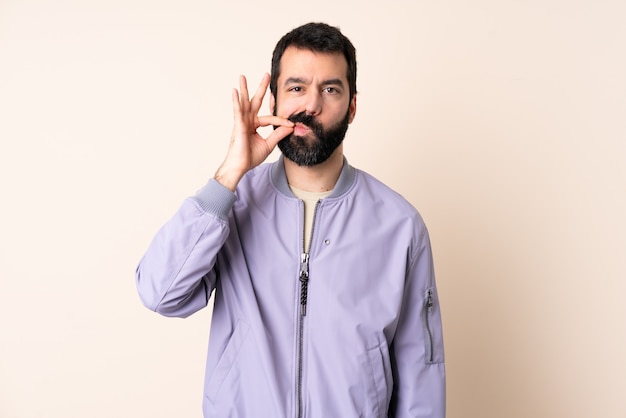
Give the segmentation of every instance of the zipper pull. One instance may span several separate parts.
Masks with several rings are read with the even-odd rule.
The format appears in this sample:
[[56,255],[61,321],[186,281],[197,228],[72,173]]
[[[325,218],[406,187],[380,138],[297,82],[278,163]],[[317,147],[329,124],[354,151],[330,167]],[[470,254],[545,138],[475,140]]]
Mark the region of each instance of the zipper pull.
[[309,269],[309,254],[304,252],[301,256],[300,271],[299,279],[301,283],[300,301],[301,309],[301,316],[306,316],[307,295],[308,291]]
[[429,289],[427,293],[427,301],[426,305],[429,312],[432,311],[434,305],[433,298],[433,290],[431,289]]

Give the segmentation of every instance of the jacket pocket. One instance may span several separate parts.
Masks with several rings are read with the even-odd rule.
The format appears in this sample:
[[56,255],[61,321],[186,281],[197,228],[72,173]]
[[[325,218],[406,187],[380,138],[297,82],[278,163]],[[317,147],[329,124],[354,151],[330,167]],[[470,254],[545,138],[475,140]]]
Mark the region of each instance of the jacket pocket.
[[440,312],[436,288],[433,287],[426,290],[425,295],[422,317],[424,328],[425,354],[425,360],[426,364],[444,363],[443,339]]
[[364,417],[371,417],[382,418],[387,416],[387,412],[393,388],[393,381],[389,351],[386,341],[382,341],[376,345],[366,350],[363,361],[364,372],[367,377],[366,388],[366,409]]
[[210,378],[207,383],[206,390],[206,397],[214,404],[220,389],[231,371],[237,360],[240,351],[244,343],[250,327],[246,323],[239,320],[236,325],[232,335],[229,340],[224,351],[217,364]]

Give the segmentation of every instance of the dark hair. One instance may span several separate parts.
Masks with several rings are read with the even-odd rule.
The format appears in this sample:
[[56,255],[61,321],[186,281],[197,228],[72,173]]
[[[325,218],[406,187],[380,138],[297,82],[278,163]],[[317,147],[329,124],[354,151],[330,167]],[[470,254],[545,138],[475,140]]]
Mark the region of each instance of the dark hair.
[[277,81],[280,74],[280,65],[281,59],[286,49],[290,46],[315,52],[330,53],[339,53],[343,54],[347,62],[347,77],[350,95],[350,100],[356,93],[356,76],[357,72],[356,53],[354,46],[348,38],[342,34],[339,28],[323,23],[309,23],[294,29],[283,36],[278,42],[274,50],[272,58],[270,88],[271,93],[276,97],[277,95]]

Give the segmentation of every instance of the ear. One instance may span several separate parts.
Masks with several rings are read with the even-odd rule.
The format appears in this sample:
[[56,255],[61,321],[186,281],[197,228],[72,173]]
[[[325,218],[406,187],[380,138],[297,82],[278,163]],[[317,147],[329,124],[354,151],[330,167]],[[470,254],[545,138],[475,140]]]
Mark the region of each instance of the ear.
[[271,92],[270,95],[270,100],[269,104],[270,108],[270,111],[272,115],[275,115],[275,109],[276,101],[274,96]]
[[352,123],[354,119],[356,114],[357,94],[355,93],[350,102],[349,107],[349,116],[348,123]]

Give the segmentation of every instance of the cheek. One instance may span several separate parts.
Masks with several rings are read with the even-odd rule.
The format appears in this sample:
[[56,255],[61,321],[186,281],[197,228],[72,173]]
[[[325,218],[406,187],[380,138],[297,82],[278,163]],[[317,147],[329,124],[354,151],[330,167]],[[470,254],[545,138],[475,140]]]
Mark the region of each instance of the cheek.
[[274,112],[275,115],[281,117],[286,118],[296,113],[298,113],[297,108],[298,107],[288,101],[283,100],[277,103]]

